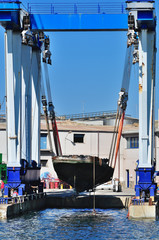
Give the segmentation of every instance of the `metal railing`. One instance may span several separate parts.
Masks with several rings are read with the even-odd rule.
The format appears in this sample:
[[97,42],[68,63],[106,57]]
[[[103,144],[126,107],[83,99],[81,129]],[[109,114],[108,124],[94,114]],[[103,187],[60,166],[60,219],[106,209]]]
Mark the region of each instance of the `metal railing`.
[[30,200],[40,199],[46,197],[46,193],[40,193],[36,194],[32,194],[20,196],[12,197],[0,197],[0,204],[9,204],[22,203],[26,201],[32,201]]
[[57,116],[57,119],[66,120],[84,119],[99,118],[103,118],[112,116],[116,115],[116,111],[115,110],[113,111],[107,111],[93,112],[87,113],[71,114],[59,116]]
[[105,2],[101,3],[28,3],[28,6],[27,6],[29,14],[125,14],[127,13],[126,8],[126,3],[120,2]]

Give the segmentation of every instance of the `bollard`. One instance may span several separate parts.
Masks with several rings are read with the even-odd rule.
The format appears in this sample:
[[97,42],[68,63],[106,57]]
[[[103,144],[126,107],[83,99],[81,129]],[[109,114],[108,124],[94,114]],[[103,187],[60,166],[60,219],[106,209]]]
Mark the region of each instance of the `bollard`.
[[58,189],[58,182],[55,182],[55,189]]

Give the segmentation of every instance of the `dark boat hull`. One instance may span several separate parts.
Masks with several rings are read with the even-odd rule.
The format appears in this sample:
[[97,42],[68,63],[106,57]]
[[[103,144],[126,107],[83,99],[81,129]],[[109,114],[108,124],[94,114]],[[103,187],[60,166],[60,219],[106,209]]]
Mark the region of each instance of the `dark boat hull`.
[[103,183],[107,182],[111,180],[113,175],[114,169],[110,167],[106,161],[102,159],[99,160],[98,158],[88,157],[85,160],[84,158],[80,159],[77,155],[77,160],[76,157],[69,159],[58,157],[53,161],[54,167],[59,179],[69,184],[76,189],[77,192],[81,192],[87,190],[87,191],[93,189],[93,159],[95,159],[95,184],[96,186]]

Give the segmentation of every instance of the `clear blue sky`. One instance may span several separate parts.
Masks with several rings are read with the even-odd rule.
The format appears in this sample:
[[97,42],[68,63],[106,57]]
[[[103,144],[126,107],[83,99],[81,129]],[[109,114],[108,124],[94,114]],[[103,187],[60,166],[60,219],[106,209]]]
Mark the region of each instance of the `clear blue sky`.
[[[126,32],[48,32],[51,42],[52,64],[49,68],[52,95],[56,113],[59,115],[86,112],[92,112],[101,111],[116,110],[117,106],[118,92],[120,91],[122,80],[126,48]],[[134,117],[138,117],[138,70],[137,66],[133,66],[129,92],[129,97],[127,113]],[[4,57],[4,31],[0,26],[0,64],[1,68],[0,71],[1,75],[0,82],[0,102],[2,102],[5,92]],[[159,107],[159,89],[158,85],[159,71],[157,68],[156,85],[156,119],[157,117],[157,110]],[[33,1],[28,1],[23,1],[24,6],[29,2],[44,2],[43,0]],[[60,2],[76,2],[72,0],[63,1]],[[157,10],[159,14],[159,4],[157,1]],[[98,2],[96,0],[86,1],[89,2]],[[105,0],[100,2],[111,2],[111,1]],[[158,52],[157,54],[157,67],[158,63]],[[159,42],[157,39],[157,46],[159,46]],[[116,0],[116,2],[121,2],[121,0]],[[80,0],[77,2],[85,2]],[[54,1],[46,1],[50,3]],[[157,29],[157,36],[159,31]]]

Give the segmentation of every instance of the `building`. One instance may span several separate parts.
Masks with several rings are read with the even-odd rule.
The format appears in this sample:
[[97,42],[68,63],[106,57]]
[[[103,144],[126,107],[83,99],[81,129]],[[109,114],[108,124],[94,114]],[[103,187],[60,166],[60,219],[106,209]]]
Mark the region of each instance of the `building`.
[[[97,156],[101,158],[109,158],[109,155],[112,137],[114,129],[114,115],[100,118],[96,116],[89,119],[85,119],[59,120],[57,121],[58,127],[62,150],[63,155],[86,155]],[[128,187],[133,188],[136,182],[136,176],[135,169],[136,169],[139,151],[138,130],[138,120],[126,116],[126,123],[124,126],[121,139],[119,152],[116,166],[113,178],[119,179],[123,187],[124,188]],[[42,116],[41,121],[41,174],[48,172],[56,179],[58,178],[54,170],[52,162],[52,154],[50,153],[50,149],[45,121]],[[3,161],[7,162],[6,128],[6,124],[5,119],[1,119],[0,124],[0,151],[3,155]],[[159,161],[157,161],[159,158],[159,134],[158,121],[156,121],[155,136],[155,146],[156,170],[159,170]],[[52,139],[53,143],[53,137],[51,133]],[[55,149],[54,144],[53,145],[53,149]]]

